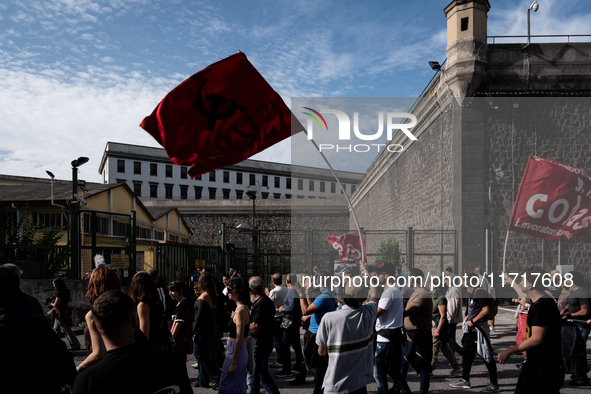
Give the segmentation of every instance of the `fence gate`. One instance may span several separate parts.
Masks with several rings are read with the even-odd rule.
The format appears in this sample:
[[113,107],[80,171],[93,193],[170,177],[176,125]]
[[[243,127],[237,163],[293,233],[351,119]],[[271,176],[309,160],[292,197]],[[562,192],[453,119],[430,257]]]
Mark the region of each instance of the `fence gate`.
[[221,269],[223,265],[223,258],[221,249],[216,246],[200,246],[172,243],[158,243],[156,246],[156,269],[165,282],[169,283],[177,279],[176,275],[179,268],[184,268],[187,273],[188,279],[192,280],[196,275],[196,271],[197,267],[204,268],[208,268],[219,281],[223,273]]

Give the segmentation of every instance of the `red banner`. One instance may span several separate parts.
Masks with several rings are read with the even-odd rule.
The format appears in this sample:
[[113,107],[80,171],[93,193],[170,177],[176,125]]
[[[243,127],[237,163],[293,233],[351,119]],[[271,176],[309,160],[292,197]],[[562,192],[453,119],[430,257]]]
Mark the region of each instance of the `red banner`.
[[[362,261],[361,242],[359,235],[357,232],[348,233],[336,236],[336,238],[330,231],[327,237],[327,241],[339,252],[339,256],[346,264],[349,259],[354,260],[358,264]],[[364,261],[367,262],[366,255]]]
[[[238,163],[292,135],[292,119],[291,112],[277,94],[248,60],[243,53],[238,53],[211,65],[187,79],[165,96],[152,113],[139,125],[152,135],[165,149],[171,160],[178,165],[193,165],[188,171],[192,178],[224,166]],[[294,117],[293,134],[303,130],[301,125]]]
[[568,241],[574,237],[580,236],[589,230],[591,219],[591,177],[586,171],[552,160],[534,156],[530,156],[523,176],[510,221],[509,230],[548,240],[552,240],[561,237]]

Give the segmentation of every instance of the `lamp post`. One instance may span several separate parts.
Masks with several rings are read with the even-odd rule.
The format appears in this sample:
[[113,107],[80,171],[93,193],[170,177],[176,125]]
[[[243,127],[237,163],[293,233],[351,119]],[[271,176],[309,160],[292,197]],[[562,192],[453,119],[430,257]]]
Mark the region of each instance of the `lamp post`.
[[78,167],[88,162],[90,158],[84,157],[80,157],[71,162],[72,170],[72,192],[73,192],[71,204],[70,238],[71,242],[71,266],[70,271],[71,279],[80,279],[80,274],[81,270],[80,263],[80,203],[80,198],[78,195],[78,177],[77,175]]
[[534,12],[537,12],[539,8],[539,4],[535,0],[530,6],[528,9],[527,14],[528,33],[527,40],[527,46],[529,46],[531,42],[530,25],[530,11],[533,9]]
[[256,226],[256,190],[246,191],[246,195],[252,200],[253,204],[253,216],[252,233],[253,255],[253,272],[255,269],[258,274],[258,259],[259,255],[258,244],[258,229]]

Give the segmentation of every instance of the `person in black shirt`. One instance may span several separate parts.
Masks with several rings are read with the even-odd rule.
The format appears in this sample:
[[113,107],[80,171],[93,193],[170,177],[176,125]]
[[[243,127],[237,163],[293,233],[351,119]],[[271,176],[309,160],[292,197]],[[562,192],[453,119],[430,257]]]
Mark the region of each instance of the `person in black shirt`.
[[[450,384],[451,387],[458,388],[471,388],[470,380],[470,371],[477,353],[483,360],[490,376],[490,384],[481,390],[480,392],[491,393],[500,391],[498,384],[496,363],[492,354],[492,347],[490,343],[490,333],[488,323],[488,319],[491,303],[489,293],[482,288],[477,287],[481,282],[477,275],[473,275],[467,278],[466,288],[470,296],[467,307],[465,320],[462,327],[464,334],[462,338],[463,351],[462,360],[462,379],[455,383]],[[487,345],[479,349],[478,342],[480,337]]]
[[[545,293],[546,288],[543,286],[541,278],[544,273],[541,269],[534,274],[534,271],[526,271],[525,283],[521,284],[522,289],[532,301],[527,318],[526,339],[522,342],[500,353],[497,357],[499,363],[504,364],[512,354],[527,351],[527,360],[523,367],[519,376],[515,393],[521,394],[532,393],[558,393],[564,382],[564,374],[561,370],[562,353],[561,336],[561,319],[557,306],[553,299]],[[536,281],[536,276],[539,271],[540,279]]]
[[[585,288],[585,280],[583,274],[577,271],[569,272],[572,276],[572,282],[565,309],[560,313],[564,318],[582,320],[587,320],[591,315],[590,301],[591,295],[589,291]],[[589,385],[589,380],[587,374],[587,368],[586,370],[578,371],[573,377],[572,375],[573,380],[569,382],[569,385],[576,386],[585,386]],[[589,327],[578,326],[578,328],[583,339],[583,343],[586,344],[590,332]]]
[[254,375],[248,374],[248,382],[249,394],[259,394],[261,383],[266,390],[268,394],[279,394],[278,388],[268,370],[268,360],[273,348],[273,335],[275,308],[274,303],[265,294],[263,282],[260,277],[255,276],[250,278],[249,284],[250,291],[254,301],[251,312],[250,334],[256,341],[254,352],[255,366]]
[[92,329],[99,332],[105,344],[107,352],[105,357],[100,363],[85,370],[79,374],[74,383],[73,394],[91,394],[164,393],[187,394],[193,393],[185,367],[173,353],[143,346],[135,343],[134,336],[135,329],[138,325],[135,305],[129,296],[117,290],[111,290],[100,295],[95,301],[92,307]]

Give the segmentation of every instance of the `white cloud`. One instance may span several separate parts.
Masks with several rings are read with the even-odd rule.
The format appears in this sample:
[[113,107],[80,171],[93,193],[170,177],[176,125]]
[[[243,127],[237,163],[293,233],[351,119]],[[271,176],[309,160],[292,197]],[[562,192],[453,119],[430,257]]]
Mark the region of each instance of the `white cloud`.
[[105,80],[110,74],[94,68],[89,75],[79,75],[79,79],[69,83],[61,82],[55,78],[23,71],[15,72],[0,70],[0,117],[4,120],[0,125],[0,137],[4,144],[0,156],[0,173],[44,177],[46,169],[52,171],[58,178],[69,179],[71,175],[69,162],[79,156],[87,156],[92,160],[81,169],[80,177],[89,181],[100,181],[98,168],[107,140],[141,145],[158,146],[154,139],[138,126],[144,117],[149,115],[166,92],[176,85],[179,81],[160,79],[132,78],[125,80],[122,76],[110,75],[118,82],[105,87],[91,82],[98,73]]

